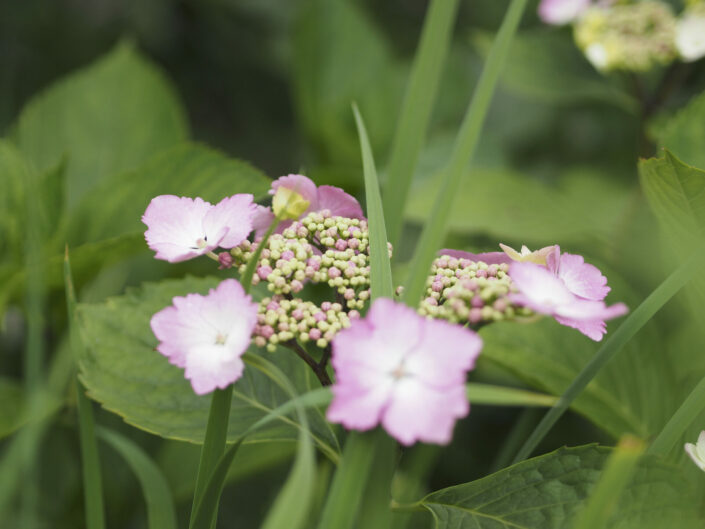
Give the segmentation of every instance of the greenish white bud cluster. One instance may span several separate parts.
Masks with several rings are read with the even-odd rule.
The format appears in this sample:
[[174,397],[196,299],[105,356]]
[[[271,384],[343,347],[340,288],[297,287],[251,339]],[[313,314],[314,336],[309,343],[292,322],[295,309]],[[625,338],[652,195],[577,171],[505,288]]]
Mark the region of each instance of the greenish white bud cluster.
[[589,9],[579,17],[574,27],[574,35],[576,42],[591,63],[601,71],[623,70],[632,71],[647,71],[657,65],[668,64],[678,56],[675,45],[676,27],[676,19],[669,5],[662,2],[649,0],[631,4],[617,5],[606,7],[594,7]]
[[517,292],[508,273],[508,264],[494,264],[442,255],[434,261],[431,272],[427,280],[426,296],[419,307],[419,314],[459,324],[469,323],[474,328],[494,321],[509,320],[519,317],[525,317],[532,314],[530,310],[513,304],[510,300],[509,294]]
[[359,313],[355,311],[346,312],[340,303],[324,302],[319,306],[310,301],[306,301],[296,298],[288,299],[280,295],[265,298],[259,303],[258,318],[254,333],[254,343],[261,347],[266,347],[268,351],[273,352],[278,344],[296,340],[302,343],[313,342],[320,348],[326,348],[339,331],[350,326],[350,320],[359,317]]

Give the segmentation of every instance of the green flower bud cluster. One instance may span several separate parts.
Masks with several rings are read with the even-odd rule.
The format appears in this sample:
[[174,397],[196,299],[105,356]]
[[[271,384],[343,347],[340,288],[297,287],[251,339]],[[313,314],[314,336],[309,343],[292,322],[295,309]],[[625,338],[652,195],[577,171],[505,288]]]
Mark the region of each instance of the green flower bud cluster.
[[442,255],[433,262],[431,273],[427,280],[426,298],[421,302],[418,312],[423,315],[459,324],[469,323],[473,328],[495,321],[515,319],[516,317],[532,315],[530,310],[515,305],[510,301],[509,294],[517,292],[508,273],[508,264],[490,264],[480,261],[473,261]]
[[676,31],[676,20],[669,5],[663,2],[648,0],[632,4],[616,5],[605,7],[595,7],[588,10],[578,19],[574,27],[574,36],[577,44],[596,68],[602,71],[622,70],[633,71],[647,71],[657,65],[667,64],[674,60],[677,54],[674,42]]
[[272,353],[275,349],[277,344],[297,340],[302,343],[313,342],[320,348],[325,348],[340,330],[349,327],[351,319],[359,318],[359,313],[354,310],[346,312],[340,303],[325,302],[318,306],[312,302],[299,299],[287,299],[279,294],[272,297],[265,298],[259,303],[258,318],[254,333],[254,342],[257,346],[264,347]]

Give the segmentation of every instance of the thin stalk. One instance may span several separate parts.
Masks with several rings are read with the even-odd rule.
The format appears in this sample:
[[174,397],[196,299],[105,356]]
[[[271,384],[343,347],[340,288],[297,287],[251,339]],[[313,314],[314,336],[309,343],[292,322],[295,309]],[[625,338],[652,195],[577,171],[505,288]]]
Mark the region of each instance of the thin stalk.
[[[194,493],[189,527],[193,527],[198,506],[207,487],[211,476],[225,450],[232,399],[233,389],[232,384],[224,389],[217,389],[213,392],[204,441],[202,448]],[[250,291],[254,272],[261,253],[269,238],[281,219],[275,218],[258,245],[243,274],[240,281],[246,293]],[[216,523],[218,506],[217,501],[214,510],[211,514],[212,524]]]
[[411,306],[416,306],[421,299],[428,273],[435,255],[446,235],[451,207],[456,196],[463,176],[473,156],[495,88],[512,40],[523,14],[527,0],[512,0],[496,37],[458,134],[450,160],[444,172],[442,183],[431,213],[416,247],[409,276],[403,296],[404,301]]
[[552,408],[546,414],[523,445],[514,459],[514,463],[520,462],[528,457],[547,433],[587,385],[597,374],[648,321],[702,268],[702,263],[705,252],[705,246],[700,246],[688,260],[677,269],[642,302],[609,339],[605,342],[592,359],[582,370]]
[[665,456],[671,451],[679,439],[696,418],[705,408],[705,378],[699,382],[649,447],[646,453]]
[[423,145],[431,115],[457,12],[459,0],[432,0],[427,11],[418,48],[416,53],[401,112],[396,129],[388,169],[388,175],[384,188],[384,209],[389,239],[396,246],[399,241],[403,219],[404,207],[407,200],[414,171]]
[[[95,431],[95,424],[91,402],[85,394],[85,388],[76,376],[76,391],[83,483],[86,524],[87,529],[105,529],[105,521],[101,471],[99,451]],[[78,354],[79,345],[74,324],[74,315],[76,303],[76,299],[71,270],[68,245],[65,250],[64,269],[65,291],[70,338],[74,355]]]

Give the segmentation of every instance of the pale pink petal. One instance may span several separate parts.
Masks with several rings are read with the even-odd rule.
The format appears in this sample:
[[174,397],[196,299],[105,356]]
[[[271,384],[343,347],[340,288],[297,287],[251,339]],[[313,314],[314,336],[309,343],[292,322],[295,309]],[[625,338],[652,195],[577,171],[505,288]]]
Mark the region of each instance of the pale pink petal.
[[603,300],[611,289],[607,285],[607,278],[603,276],[599,269],[591,264],[585,263],[582,256],[565,253],[560,256],[558,271],[558,275],[572,293],[580,297],[591,300],[599,301]]
[[141,219],[148,228],[144,235],[149,247],[156,252],[155,258],[172,262],[184,261],[206,253],[217,247],[217,243],[206,241],[202,223],[204,217],[213,206],[199,198],[178,197],[173,195],[161,195],[152,199]]
[[252,227],[255,232],[255,238],[262,238],[274,220],[275,216],[270,207],[260,206],[262,205],[256,205],[255,213],[254,213],[252,221]]
[[318,202],[316,210],[309,208],[312,211],[329,210],[333,216],[337,216],[356,219],[364,219],[363,211],[359,203],[354,197],[337,187],[326,185],[318,187]]
[[601,320],[575,320],[558,316],[555,316],[555,320],[559,323],[566,326],[571,327],[576,329],[588,337],[595,341],[601,341],[603,336],[606,332],[606,323]]
[[340,384],[336,382],[332,389],[334,397],[325,415],[330,422],[343,424],[346,428],[364,431],[373,428],[379,424],[382,412],[387,405],[394,385],[394,380],[390,377],[385,377],[381,379],[377,379],[375,384],[367,384],[363,383],[369,378],[361,376],[354,381]]
[[565,304],[555,308],[554,313],[557,316],[578,320],[589,321],[614,319],[627,313],[628,309],[622,302],[611,306],[607,306],[602,302],[576,299],[573,303]]
[[512,262],[509,269],[509,274],[514,284],[520,291],[519,295],[510,295],[510,300],[528,307],[537,312],[545,314],[553,314],[557,307],[574,303],[577,299],[566,287],[563,282],[545,267],[531,263]]
[[438,252],[439,257],[445,255],[458,259],[466,259],[475,262],[481,261],[489,265],[492,264],[501,264],[505,263],[508,264],[513,262],[509,256],[503,252],[491,252],[475,254],[463,251],[450,249],[443,249]]
[[291,174],[279,178],[272,183],[270,194],[274,195],[277,189],[281,186],[294,191],[299,194],[310,203],[309,207],[307,211],[319,211],[317,189],[315,184],[312,180],[305,176],[296,174]]
[[482,340],[475,332],[460,326],[436,319],[427,319],[421,322],[422,336],[412,352],[404,358],[404,369],[430,387],[445,388],[464,383],[466,379],[466,372],[473,369],[476,360],[480,353],[482,346]]
[[201,394],[209,392],[216,388],[223,388],[240,377],[244,365],[240,358],[249,345],[251,335],[257,320],[257,306],[245,292],[241,285],[234,279],[228,279],[209,291],[208,295],[191,294],[173,299],[173,305],[164,309],[153,316],[151,322],[152,330],[160,342],[156,349],[169,358],[170,363],[186,369],[185,377],[190,380],[196,393]]
[[203,220],[203,227],[210,244],[212,237],[214,243],[223,248],[232,248],[244,241],[253,229],[253,219],[256,211],[252,194],[237,194],[222,200],[208,211]]
[[590,5],[590,0],[541,0],[538,10],[539,16],[543,22],[555,25],[562,25],[570,23],[579,17]]
[[469,410],[464,384],[457,385],[441,390],[432,389],[410,376],[399,381],[395,386],[389,405],[383,413],[382,424],[389,434],[405,445],[410,445],[418,441],[439,444],[448,444],[452,438],[453,429],[456,420],[467,415]]

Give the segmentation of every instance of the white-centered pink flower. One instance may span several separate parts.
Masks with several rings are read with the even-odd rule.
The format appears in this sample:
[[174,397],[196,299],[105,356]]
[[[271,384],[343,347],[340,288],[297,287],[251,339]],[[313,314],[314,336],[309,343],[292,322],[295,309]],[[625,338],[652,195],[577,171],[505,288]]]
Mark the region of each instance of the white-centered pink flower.
[[232,248],[240,244],[252,230],[256,207],[253,203],[253,196],[249,194],[236,194],[213,205],[200,198],[179,197],[172,195],[161,195],[152,199],[141,219],[148,228],[144,235],[149,247],[156,252],[155,258],[173,262],[184,261],[208,253],[219,247]]
[[418,441],[445,445],[451,441],[455,421],[470,412],[465,388],[466,374],[473,366],[483,344],[478,335],[468,329],[442,321],[423,318],[410,308],[389,299],[380,298],[375,301],[364,319],[354,320],[349,328],[340,332],[333,341],[332,363],[337,378],[332,388],[334,398],[327,412],[328,420],[354,430],[369,430],[381,424],[389,434],[403,444],[410,445]]
[[[605,321],[625,314],[628,310],[625,304],[620,303],[607,307],[604,302],[578,297],[561,277],[546,267],[528,262],[515,262],[510,265],[509,274],[519,293],[509,295],[512,301],[529,308],[535,312],[553,316],[559,323],[575,328],[595,341],[600,341],[606,330]],[[598,292],[599,288],[591,288],[568,273],[569,279],[573,287],[589,293]],[[578,261],[570,259],[566,261],[575,265]]]
[[541,0],[538,9],[539,16],[544,23],[555,25],[563,25],[571,23],[579,17],[584,11],[590,7],[591,0]]
[[190,380],[194,392],[200,395],[211,392],[218,388],[223,389],[241,377],[244,367],[241,357],[248,347],[257,319],[257,306],[245,292],[240,283],[234,279],[226,279],[205,296],[198,294],[189,294],[184,297],[174,297],[172,305],[155,314],[151,320],[151,328],[160,342],[156,349],[169,359],[170,363],[185,369],[185,378]]
[[[304,212],[301,217],[313,212],[329,210],[333,216],[339,216],[348,218],[363,219],[364,217],[362,209],[359,203],[354,197],[337,187],[328,185],[316,186],[314,182],[306,176],[295,174],[291,174],[279,178],[273,182],[269,194],[274,196],[279,186],[296,192],[305,200],[309,202],[309,206]],[[274,219],[274,215],[271,208],[259,206],[254,223],[254,228],[259,236],[264,233]],[[286,221],[281,223],[277,231],[281,233],[292,221]]]

